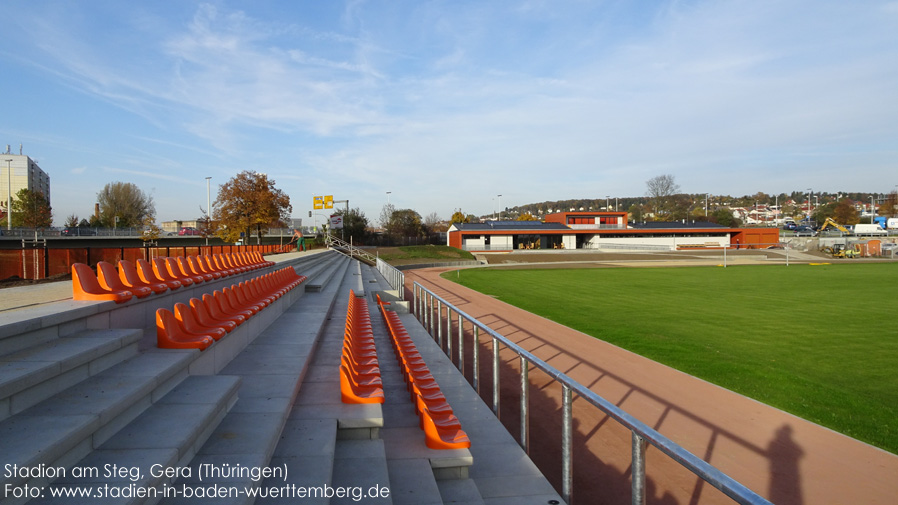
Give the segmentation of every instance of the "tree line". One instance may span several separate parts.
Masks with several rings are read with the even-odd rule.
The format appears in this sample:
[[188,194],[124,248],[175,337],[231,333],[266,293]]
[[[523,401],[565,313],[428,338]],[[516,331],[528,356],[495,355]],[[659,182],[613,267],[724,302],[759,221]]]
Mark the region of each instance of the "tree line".
[[[275,181],[264,174],[253,171],[243,171],[220,186],[209,219],[204,214],[198,221],[200,234],[207,237],[216,236],[227,242],[235,242],[241,238],[248,239],[254,232],[259,240],[269,228],[284,226],[292,211],[289,196],[275,186]],[[64,227],[119,228],[143,228],[145,239],[156,239],[162,232],[155,222],[156,212],[153,197],[131,182],[114,181],[107,184],[97,193],[95,211],[87,218],[80,218],[75,214],[69,215],[64,222]],[[40,229],[52,227],[52,210],[47,200],[41,192],[23,189],[17,193],[12,205],[11,226]]]

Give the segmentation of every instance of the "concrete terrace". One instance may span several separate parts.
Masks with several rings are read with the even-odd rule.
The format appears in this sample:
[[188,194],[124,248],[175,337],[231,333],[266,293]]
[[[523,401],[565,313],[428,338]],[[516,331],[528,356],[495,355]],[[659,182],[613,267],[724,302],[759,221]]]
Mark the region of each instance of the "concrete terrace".
[[[416,320],[408,313],[401,317],[472,441],[471,450],[435,451],[427,448],[387,339],[387,332],[372,297],[391,288],[376,270],[330,250],[267,256],[276,266],[123,303],[72,301],[70,282],[0,290],[0,468],[0,503],[245,504],[257,503],[542,504],[561,501],[551,486]],[[284,266],[309,278],[204,351],[156,348],[155,311]],[[346,405],[340,401],[338,367],[349,289],[368,300],[387,401],[381,405]],[[52,492],[78,489],[92,493],[88,497],[51,497]]]

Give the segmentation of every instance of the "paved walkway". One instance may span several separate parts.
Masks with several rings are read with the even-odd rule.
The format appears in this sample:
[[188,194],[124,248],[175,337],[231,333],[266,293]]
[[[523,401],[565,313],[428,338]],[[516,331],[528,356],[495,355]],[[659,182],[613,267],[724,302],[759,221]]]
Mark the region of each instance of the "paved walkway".
[[[406,271],[407,293],[415,280],[432,287],[436,293],[640,419],[778,505],[857,504],[894,504],[898,493],[898,456],[881,450],[688,375],[438,277],[443,268]],[[629,503],[630,433],[584,402],[574,400],[575,431],[575,503]],[[560,388],[531,371],[531,410],[542,414],[531,416],[531,456],[558,489]],[[648,449],[648,503],[681,504],[733,503],[719,492],[693,476],[652,448]],[[512,433],[517,433],[518,360],[502,353],[502,420]],[[489,361],[490,344],[481,337],[481,363]],[[491,398],[491,389],[488,383],[481,388],[482,398]],[[480,377],[490,372],[487,365]]]

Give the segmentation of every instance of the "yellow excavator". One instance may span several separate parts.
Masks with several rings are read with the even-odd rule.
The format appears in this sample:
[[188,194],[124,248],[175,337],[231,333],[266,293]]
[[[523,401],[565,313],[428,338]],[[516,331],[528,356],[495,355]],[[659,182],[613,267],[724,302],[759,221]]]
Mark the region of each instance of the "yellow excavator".
[[831,254],[833,258],[858,258],[860,255],[859,251],[854,247],[848,245],[838,244],[834,244],[833,246],[824,248],[823,252]]
[[[831,246],[823,247],[822,252],[832,255],[833,258],[855,258],[859,257],[859,252],[856,248],[849,245],[838,244],[834,244]],[[844,226],[837,223],[831,218],[826,218],[824,224],[819,228],[819,232],[822,232],[829,227],[832,227],[837,229],[845,235],[851,235],[851,231]]]
[[820,227],[818,231],[821,232],[829,227],[833,227],[837,229],[841,232],[847,235],[851,235],[851,231],[844,226],[837,223],[831,218],[826,218],[824,224]]

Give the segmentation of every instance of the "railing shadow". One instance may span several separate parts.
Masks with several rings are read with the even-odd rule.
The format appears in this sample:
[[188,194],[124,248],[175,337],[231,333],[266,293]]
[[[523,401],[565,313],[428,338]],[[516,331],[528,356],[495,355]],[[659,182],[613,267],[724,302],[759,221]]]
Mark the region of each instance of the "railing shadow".
[[[791,428],[785,425],[775,433],[767,447],[761,447],[725,427],[716,425],[669,400],[644,389],[617,374],[573,356],[544,336],[534,335],[501,314],[479,314],[480,321],[566,374],[586,366],[592,379],[586,386],[595,391],[598,383],[612,381],[617,400],[604,396],[620,407],[628,400],[636,396],[654,406],[653,420],[642,420],[658,431],[671,419],[694,424],[708,438],[696,456],[711,462],[719,447],[736,445],[768,461],[769,473],[768,489],[754,489],[780,505],[803,505],[798,462],[804,453],[791,436]],[[630,431],[590,404],[574,397],[573,490],[576,503],[630,504]],[[531,365],[529,372],[529,437],[531,458],[557,489],[561,493],[561,413],[561,385]],[[689,505],[734,502],[659,451],[649,446],[647,454],[646,503]],[[520,359],[514,352],[503,347],[500,353],[500,421],[520,441]],[[488,405],[492,405],[492,338],[481,331],[478,345],[480,356],[479,394]],[[473,316],[475,302],[428,282],[429,289]],[[470,383],[473,378],[473,332],[469,323],[464,329],[464,374]],[[457,342],[457,316],[453,313],[450,331],[446,332],[444,308],[443,349],[448,350],[447,333]],[[453,363],[458,363],[457,344],[453,344]]]

